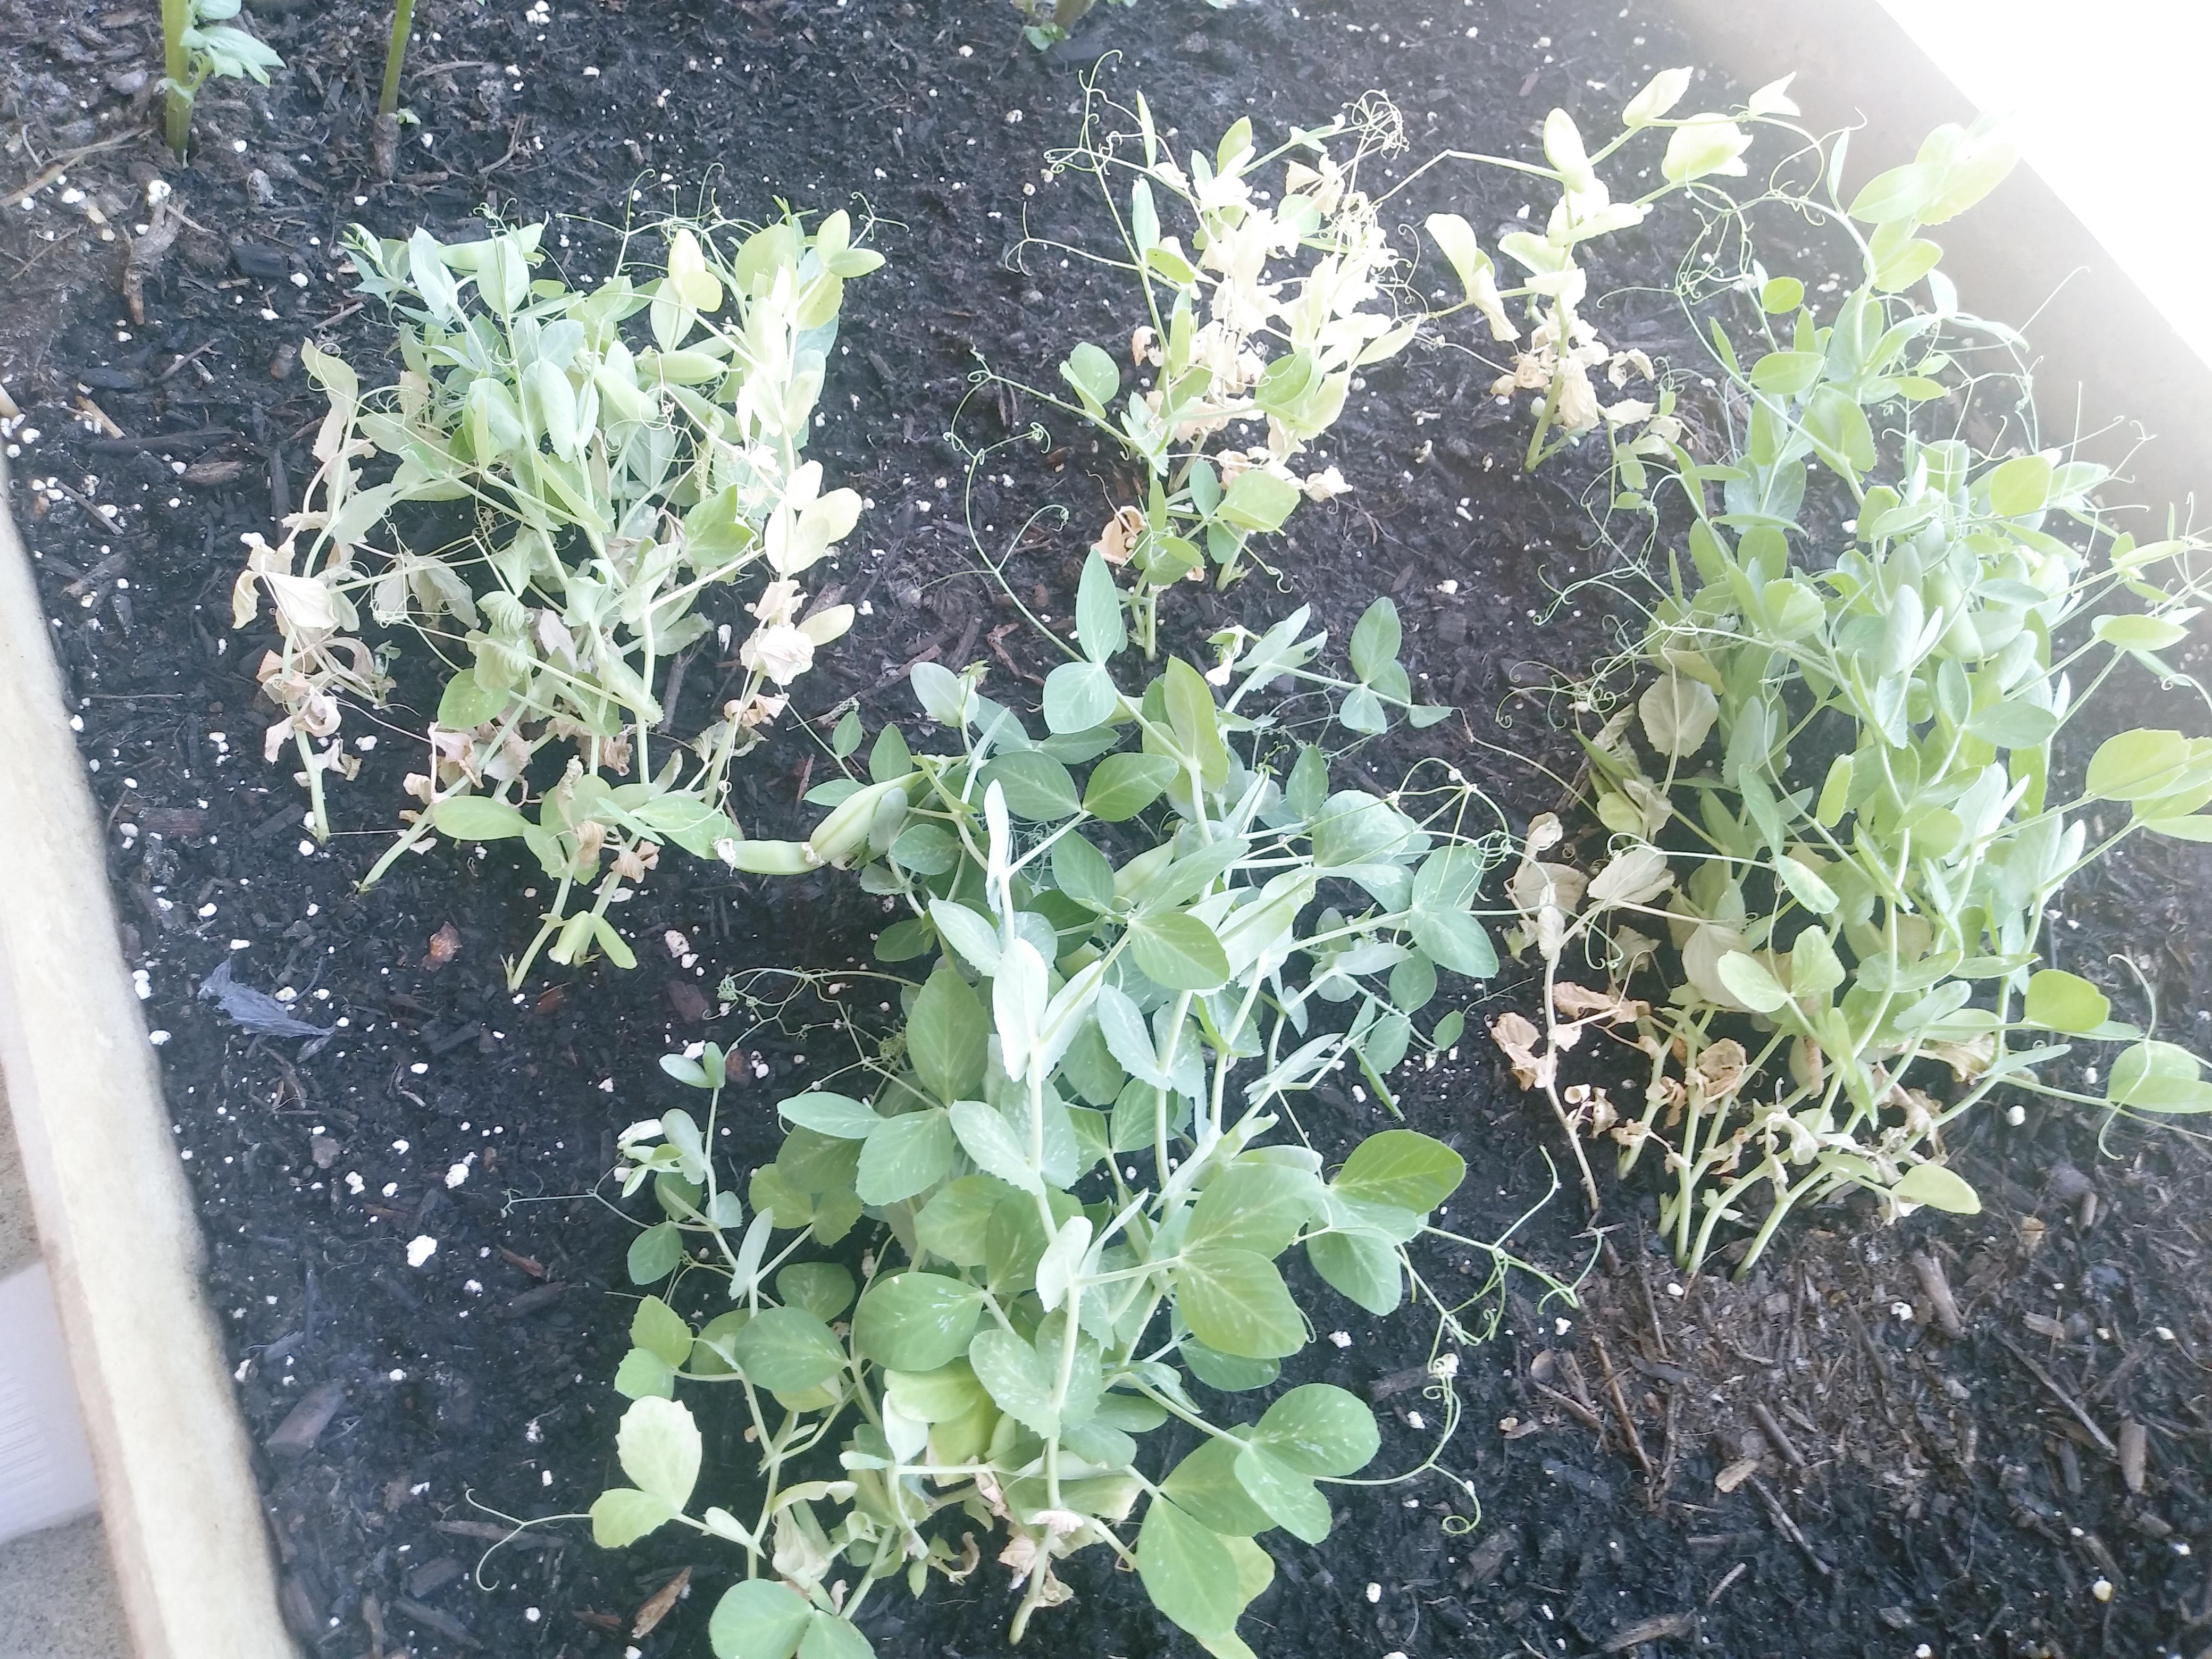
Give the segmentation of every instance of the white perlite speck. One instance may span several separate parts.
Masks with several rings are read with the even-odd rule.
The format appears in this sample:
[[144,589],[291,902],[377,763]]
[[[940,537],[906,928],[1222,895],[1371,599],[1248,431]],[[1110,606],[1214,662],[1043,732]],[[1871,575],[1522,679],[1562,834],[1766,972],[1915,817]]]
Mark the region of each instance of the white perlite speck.
[[410,1267],[421,1268],[438,1249],[438,1242],[433,1237],[426,1235],[416,1237],[407,1246],[407,1258]]

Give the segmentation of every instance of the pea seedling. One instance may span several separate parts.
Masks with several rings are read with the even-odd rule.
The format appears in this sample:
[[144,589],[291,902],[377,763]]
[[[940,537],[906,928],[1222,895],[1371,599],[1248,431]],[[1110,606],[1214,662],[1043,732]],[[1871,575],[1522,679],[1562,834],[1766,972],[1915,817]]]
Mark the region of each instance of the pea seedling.
[[[509,968],[519,987],[540,951],[566,964],[599,951],[623,968],[635,958],[607,915],[672,844],[707,858],[744,836],[725,806],[728,770],[784,709],[787,689],[850,623],[851,606],[807,606],[799,579],[854,526],[861,502],[851,489],[823,490],[820,464],[801,459],[845,283],[880,265],[840,211],[810,232],[795,214],[763,228],[672,219],[625,237],[615,274],[587,291],[532,272],[543,227],[502,228],[477,242],[351,238],[362,292],[390,307],[405,366],[396,385],[365,395],[351,367],[309,344],[302,359],[332,404],[314,447],[319,466],[278,545],[252,535],[233,610],[242,628],[267,593],[282,642],[260,665],[261,684],[285,713],[266,736],[271,761],[289,741],[301,763],[317,836],[329,833],[322,777],[358,770],[340,735],[343,696],[384,703],[390,652],[357,637],[364,599],[377,623],[411,628],[445,674],[405,830],[363,884],[439,833],[460,842],[520,838],[556,888],[536,937]],[[665,714],[655,684],[717,627],[702,606],[709,594],[759,574],[750,629],[736,651],[745,680],[705,730],[653,754]],[[425,504],[465,502],[471,521],[434,549]],[[384,482],[368,483],[358,464],[372,453],[392,460]],[[635,347],[624,324],[642,313],[649,327]],[[566,763],[550,775],[538,757],[567,750]]]
[[[1349,1061],[1382,1097],[1445,969],[1481,976],[1497,959],[1471,906],[1498,842],[1461,835],[1465,785],[1393,798],[1330,786],[1328,754],[1244,707],[1285,673],[1328,698],[1359,688],[1310,666],[1322,642],[1298,612],[1261,635],[1225,632],[1212,677],[1175,657],[1139,690],[1124,691],[1107,665],[1127,636],[1109,574],[1095,554],[1085,575],[1079,657],[1047,684],[1043,736],[962,675],[928,663],[912,672],[917,698],[957,751],[919,755],[890,726],[793,861],[844,864],[908,914],[878,942],[887,963],[936,957],[925,979],[902,990],[904,1024],[847,1091],[815,1088],[780,1103],[787,1138],[740,1200],[711,1156],[726,1060],[714,1048],[663,1067],[710,1097],[705,1124],[679,1109],[625,1132],[626,1192],[652,1183],[663,1218],[635,1236],[628,1266],[634,1283],[676,1286],[641,1304],[617,1386],[632,1397],[617,1445],[630,1484],[593,1504],[594,1534],[616,1546],[675,1522],[737,1543],[748,1565],[709,1625],[720,1659],[868,1652],[851,1620],[881,1582],[965,1578],[979,1566],[929,1523],[951,1510],[1006,1537],[998,1558],[1024,1589],[1012,1632],[1069,1595],[1054,1564],[1101,1545],[1133,1567],[1157,1606],[1216,1655],[1249,1654],[1235,1625],[1273,1570],[1255,1536],[1277,1527],[1315,1544],[1332,1524],[1323,1486],[1365,1468],[1381,1443],[1368,1406],[1327,1383],[1291,1389],[1250,1422],[1213,1421],[1186,1377],[1230,1394],[1270,1385],[1322,1314],[1300,1308],[1277,1261],[1297,1249],[1332,1290],[1379,1316],[1421,1294],[1460,1339],[1464,1305],[1437,1303],[1407,1253],[1464,1176],[1462,1157],[1433,1138],[1395,1127],[1362,1139],[1333,1176],[1296,1127],[1294,1099]],[[701,1431],[673,1393],[679,1381],[738,1389],[754,1428],[762,1495],[747,1519],[719,1504],[692,1516]],[[1139,1468],[1139,1438],[1174,1419],[1200,1431],[1198,1448],[1156,1476]],[[792,1462],[838,1432],[842,1479],[793,1480]],[[800,1253],[844,1241],[866,1220],[862,1273]],[[1509,1267],[1504,1247],[1440,1234]],[[719,1280],[698,1323],[678,1310]],[[1453,1355],[1431,1367],[1448,1401]],[[1456,1041],[1456,1012],[1428,1040]],[[1133,1546],[1118,1531],[1143,1507]]]
[[[2096,985],[2043,961],[2045,912],[2068,879],[2138,831],[2212,841],[2212,742],[2168,730],[2128,730],[2096,748],[2078,793],[2053,798],[2053,743],[2117,672],[2133,663],[2167,684],[2196,684],[2159,654],[2184,641],[2208,591],[2204,543],[2118,534],[2093,498],[2106,470],[2050,449],[1996,456],[1955,434],[1980,384],[1960,368],[1960,353],[2012,331],[1961,314],[1923,228],[1960,213],[2004,177],[2012,152],[1984,131],[1942,128],[1911,162],[1842,198],[1838,165],[1793,205],[1851,233],[1864,263],[1860,282],[1823,315],[1798,278],[1688,266],[1731,418],[1726,456],[1701,465],[1678,445],[1620,459],[1618,501],[1644,510],[1655,479],[1686,508],[1688,568],[1671,552],[1632,665],[1652,678],[1588,738],[1595,811],[1613,841],[1594,874],[1547,859],[1560,827],[1540,822],[1510,890],[1546,969],[1546,1031],[1512,1014],[1492,1025],[1525,1082],[1619,1145],[1624,1170],[1656,1142],[1666,1158],[1662,1221],[1682,1264],[1698,1267],[1723,1226],[1748,1232],[1747,1270],[1793,1211],[1853,1189],[1873,1193],[1888,1219],[1923,1206],[1972,1213],[1979,1199],[1945,1158],[1944,1131],[2003,1086],[2142,1114],[2212,1112],[2196,1057],[2117,1019]],[[1559,1057],[1590,1025],[1630,1031],[1649,1065],[1641,1111],[1588,1085],[1562,1095]],[[2128,1042],[2099,1098],[2042,1079],[2072,1040]],[[1669,934],[1680,969],[1653,1001],[1627,995],[1631,977],[1656,954],[1654,923]],[[1573,951],[1609,978],[1601,992],[1559,977]],[[1755,297],[1755,324],[1727,327],[1719,301]],[[2004,408],[2026,405],[2021,383],[1991,374]],[[1612,701],[1603,675],[1582,690],[1584,708]],[[1924,280],[1932,306],[1906,297]]]
[[270,84],[270,70],[283,66],[281,56],[255,36],[229,23],[241,10],[241,0],[161,0],[164,52],[165,137],[173,153],[181,160],[187,148],[194,99],[209,79],[216,77],[250,78],[264,86]]

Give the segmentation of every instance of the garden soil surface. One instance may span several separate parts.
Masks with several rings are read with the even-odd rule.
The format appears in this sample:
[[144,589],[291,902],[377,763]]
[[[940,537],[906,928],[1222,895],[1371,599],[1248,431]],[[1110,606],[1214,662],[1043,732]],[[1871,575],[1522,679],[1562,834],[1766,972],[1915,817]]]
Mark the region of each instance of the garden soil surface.
[[[1063,49],[1032,52],[998,3],[609,0],[421,7],[397,178],[377,182],[367,140],[383,18],[356,3],[268,5],[249,19],[288,60],[273,89],[210,88],[184,167],[153,139],[154,7],[0,0],[0,192],[1,293],[0,381],[15,401],[12,508],[36,556],[174,1124],[210,1243],[207,1291],[229,1345],[295,1634],[315,1655],[694,1656],[738,1556],[687,1537],[602,1553],[578,1516],[611,1478],[631,1223],[604,1195],[618,1127],[680,1103],[657,1057],[709,1037],[749,1056],[719,1152],[742,1172],[772,1154],[775,1102],[849,1053],[837,1030],[722,1009],[721,977],[762,963],[862,963],[885,915],[848,878],[766,882],[671,857],[623,915],[640,968],[544,969],[517,998],[501,972],[534,922],[528,875],[506,849],[415,857],[360,894],[419,756],[408,708],[347,726],[381,738],[334,797],[336,838],[308,841],[289,768],[264,764],[253,668],[268,638],[228,620],[240,542],[295,505],[322,403],[295,364],[307,337],[376,366],[390,338],[334,252],[347,224],[457,234],[488,204],[512,220],[560,216],[545,240],[573,275],[607,270],[611,226],[708,189],[734,216],[865,205],[888,266],[852,287],[812,453],[873,504],[828,575],[863,616],[799,690],[809,719],[857,697],[867,726],[913,719],[902,678],[915,660],[988,661],[999,696],[1030,696],[1042,654],[976,564],[969,525],[1037,611],[1065,614],[1084,548],[1130,480],[1073,432],[994,451],[969,492],[965,449],[1024,433],[1036,406],[996,392],[963,404],[979,361],[1038,386],[1075,340],[1126,332],[1127,301],[1032,233],[1096,247],[1103,228],[1040,168],[1075,132],[1086,72],[1196,142],[1245,114],[1276,132],[1379,88],[1403,109],[1410,164],[1442,147],[1533,155],[1543,112],[1563,104],[1596,131],[1654,70],[1697,58],[1650,0],[1273,0],[1222,11],[1179,0],[1101,9]],[[1435,1473],[1341,1492],[1336,1534],[1317,1550],[1271,1534],[1280,1571],[1245,1626],[1268,1659],[1507,1656],[2187,1656],[2212,1651],[2212,1334],[2206,1286],[2211,1167],[2199,1145],[2030,1104],[2019,1126],[1992,1112],[1956,1149],[1986,1208],[1884,1230],[1850,1206],[1812,1215],[1744,1281],[1682,1279],[1649,1237],[1649,1188],[1610,1187],[1595,1230],[1569,1181],[1515,1237],[1528,1260],[1581,1286],[1573,1305],[1514,1275],[1492,1340],[1460,1353],[1458,1423]],[[1574,755],[1548,686],[1610,648],[1605,607],[1555,593],[1595,568],[1585,461],[1520,473],[1528,414],[1487,396],[1492,367],[1427,343],[1372,374],[1322,450],[1355,490],[1297,514],[1273,582],[1175,602],[1176,641],[1305,602],[1339,636],[1376,592],[1396,596],[1416,673],[1466,715],[1352,762],[1383,788],[1421,751],[1458,763],[1522,823],[1564,802]],[[2051,951],[2192,1040],[2212,1018],[2212,849],[2142,841],[2070,895]],[[1512,967],[1468,1000],[1469,1039],[1402,1085],[1405,1121],[1461,1148],[1472,1170],[1448,1224],[1493,1237],[1550,1190],[1558,1130],[1476,1033],[1532,990]],[[1385,1470],[1422,1466],[1448,1417],[1424,1376],[1433,1320],[1376,1321],[1310,1282],[1319,1335],[1285,1381],[1333,1381],[1377,1402]],[[884,1659],[1000,1653],[1014,1595],[993,1561],[960,1585],[873,1600],[861,1622]],[[1038,1617],[1033,1651],[1131,1658],[1194,1651],[1098,1549],[1069,1565],[1074,1605]],[[740,771],[736,811],[753,833],[790,833],[818,745],[791,729]],[[1404,225],[1453,205],[1489,238],[1524,205],[1509,179],[1445,167],[1401,198]],[[331,1031],[317,1040],[252,1037],[198,993],[219,966]],[[1670,303],[1644,294],[1598,308],[1606,337],[1696,367]],[[1602,287],[1664,284],[1675,257],[1664,217],[1607,249]],[[1316,1097],[1305,1127],[1333,1155],[1392,1120],[1361,1090]],[[674,727],[705,724],[732,678],[709,654],[689,665]],[[1431,1283],[1482,1289],[1480,1253],[1422,1247]],[[746,1449],[714,1428],[708,1483],[741,1480]],[[682,1571],[689,1591],[635,1639],[639,1609]],[[184,215],[166,248],[145,186],[161,179]],[[514,1518],[558,1517],[492,1551]]]

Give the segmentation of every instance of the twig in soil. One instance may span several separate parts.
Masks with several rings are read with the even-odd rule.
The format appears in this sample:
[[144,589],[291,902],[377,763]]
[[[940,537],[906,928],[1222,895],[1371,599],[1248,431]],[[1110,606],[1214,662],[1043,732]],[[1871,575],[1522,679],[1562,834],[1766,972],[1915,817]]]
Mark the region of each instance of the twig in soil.
[[1565,1410],[1601,1437],[1604,1431],[1603,1419],[1595,1412],[1559,1390],[1532,1380],[1530,1387]]
[[2132,1418],[2124,1419],[2120,1425],[2118,1450],[2124,1485],[2130,1493],[2142,1494],[2145,1485],[2147,1451],[2147,1432],[2142,1424]]
[[1647,1643],[1689,1636],[1696,1630],[1696,1615],[1686,1612],[1653,1616],[1622,1627],[1606,1642],[1603,1651],[1609,1654],[1627,1652]]
[[2118,1447],[2097,1423],[2082,1405],[2063,1389],[2049,1372],[2001,1332],[1998,1340],[2046,1389],[2089,1433],[2100,1449],[2117,1460],[2120,1455]]
[[339,322],[362,310],[365,302],[359,301],[355,301],[328,317],[319,320],[313,325],[319,331],[331,328]]
[[1908,1259],[1945,1334],[1954,1340],[1964,1336],[1963,1324],[1941,1261],[1928,1252],[1915,1252]]
[[1708,1607],[1715,1605],[1720,1598],[1748,1569],[1748,1562],[1739,1562],[1719,1581],[1707,1596],[1705,1603]]
[[501,170],[514,159],[527,126],[528,118],[526,114],[518,118],[510,137],[510,141],[507,150],[498,161],[476,171],[475,176],[480,181]]
[[168,367],[155,376],[156,384],[167,381],[219,343],[217,339],[211,338],[189,353],[178,356]]
[[1622,1428],[1627,1447],[1648,1483],[1656,1482],[1656,1469],[1644,1446],[1635,1422],[1628,1409],[1624,1391],[1602,1339],[1593,1333],[1591,1338],[1592,1346],[1603,1373],[1610,1400]]
[[1760,1479],[1753,1474],[1747,1481],[1762,1502],[1778,1530],[1804,1554],[1811,1565],[1824,1577],[1834,1576],[1832,1568],[1814,1552],[1801,1530],[1773,1493]]
[[1790,1440],[1772,1413],[1763,1402],[1754,1401],[1750,1403],[1749,1408],[1763,1435],[1786,1462],[1802,1472],[1809,1467],[1807,1459]]

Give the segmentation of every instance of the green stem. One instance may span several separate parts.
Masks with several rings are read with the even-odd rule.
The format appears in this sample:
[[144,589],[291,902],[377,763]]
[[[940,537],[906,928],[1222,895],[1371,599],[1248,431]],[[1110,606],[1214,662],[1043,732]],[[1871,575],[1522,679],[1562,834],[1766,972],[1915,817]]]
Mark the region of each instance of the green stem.
[[395,0],[392,26],[387,46],[378,114],[380,120],[395,115],[401,71],[411,29],[414,0]]
[[180,161],[185,154],[194,94],[188,84],[188,62],[183,36],[191,20],[191,0],[161,0],[166,93],[165,137],[172,151]]

